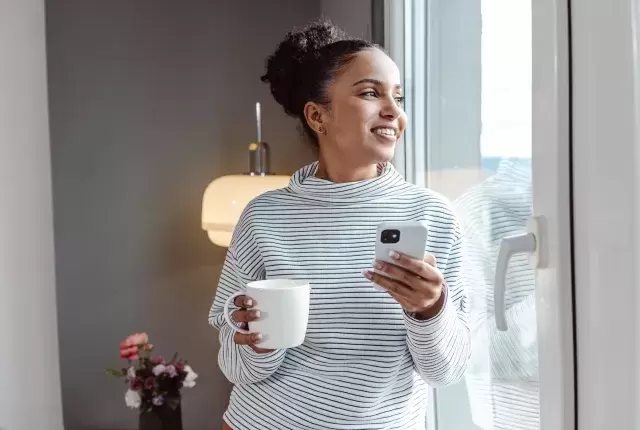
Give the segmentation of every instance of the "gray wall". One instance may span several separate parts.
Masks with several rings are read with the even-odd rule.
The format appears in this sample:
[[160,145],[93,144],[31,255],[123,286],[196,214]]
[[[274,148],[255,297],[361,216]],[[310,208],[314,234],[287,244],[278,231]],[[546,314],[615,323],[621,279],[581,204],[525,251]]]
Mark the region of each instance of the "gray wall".
[[30,430],[35,429],[62,430],[56,311],[49,138],[47,110],[45,32],[44,8],[42,0],[2,0],[0,4],[0,370],[0,430]]
[[352,36],[371,40],[372,32],[372,4],[371,0],[320,0],[321,4],[321,11],[324,16],[328,17],[338,26]]
[[259,81],[265,59],[290,27],[303,24],[320,14],[320,1],[277,0],[267,1],[238,0],[173,2],[153,0],[119,1],[85,0],[52,0],[47,3],[47,23],[60,351],[65,430],[135,428],[135,414],[124,406],[124,384],[105,375],[103,368],[120,365],[116,348],[122,337],[133,331],[147,331],[160,354],[182,353],[200,375],[197,387],[185,391],[184,419],[187,430],[219,429],[230,388],[217,367],[217,332],[207,326],[207,315],[225,252],[208,241],[199,224],[201,197],[207,183],[217,176],[246,170],[246,144],[254,138],[254,102],[263,102],[264,139],[271,142],[274,171],[289,173],[314,158],[310,148],[301,143],[294,124],[272,100],[267,87]]

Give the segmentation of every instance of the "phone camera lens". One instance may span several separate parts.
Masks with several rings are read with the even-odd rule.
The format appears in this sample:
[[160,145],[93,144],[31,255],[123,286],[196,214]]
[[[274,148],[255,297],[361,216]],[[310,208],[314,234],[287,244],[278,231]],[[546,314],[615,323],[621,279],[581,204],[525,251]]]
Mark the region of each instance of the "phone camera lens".
[[381,241],[382,243],[389,244],[398,243],[400,239],[400,231],[398,230],[383,230],[381,234]]

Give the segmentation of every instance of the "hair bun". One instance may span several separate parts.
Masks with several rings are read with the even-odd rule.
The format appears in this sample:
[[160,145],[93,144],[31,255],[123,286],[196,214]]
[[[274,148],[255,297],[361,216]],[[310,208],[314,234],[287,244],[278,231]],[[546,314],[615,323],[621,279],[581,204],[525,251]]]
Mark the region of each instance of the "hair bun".
[[338,41],[350,39],[345,33],[326,18],[322,18],[303,27],[295,29],[287,33],[285,38],[279,45],[274,53],[266,59],[266,73],[260,78],[264,82],[270,84],[271,92],[274,98],[284,109],[286,113],[294,117],[299,116],[307,100],[305,96],[299,89],[305,86],[300,81],[301,77],[307,75],[306,71],[314,67],[314,61],[320,57],[320,50],[324,47]]

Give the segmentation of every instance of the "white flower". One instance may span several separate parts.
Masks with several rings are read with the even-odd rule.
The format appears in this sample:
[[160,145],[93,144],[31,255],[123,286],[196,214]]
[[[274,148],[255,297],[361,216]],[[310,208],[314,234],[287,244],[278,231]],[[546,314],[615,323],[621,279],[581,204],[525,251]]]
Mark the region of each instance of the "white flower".
[[152,371],[153,371],[154,375],[157,376],[164,372],[166,369],[166,368],[163,364],[159,364],[155,366]]
[[129,388],[125,394],[125,401],[126,405],[130,408],[136,409],[140,407],[141,403],[141,399],[139,393],[136,391],[130,389]]
[[184,369],[187,373],[183,382],[183,386],[189,388],[193,388],[196,384],[195,380],[198,376],[189,365],[186,365]]
[[136,371],[134,367],[132,366],[128,369],[127,373],[127,377],[130,379],[134,379],[136,376]]

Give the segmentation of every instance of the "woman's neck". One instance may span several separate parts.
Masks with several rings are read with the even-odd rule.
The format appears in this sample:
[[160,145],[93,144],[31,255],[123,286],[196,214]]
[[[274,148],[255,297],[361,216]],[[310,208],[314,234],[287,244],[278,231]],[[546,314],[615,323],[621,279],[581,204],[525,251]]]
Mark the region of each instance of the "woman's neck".
[[336,183],[341,183],[356,182],[369,179],[372,179],[378,176],[377,165],[375,164],[360,166],[351,166],[346,163],[337,164],[337,163],[330,164],[321,156],[320,156],[317,170],[315,176],[321,179],[327,180]]
[[319,162],[317,171],[315,176],[321,179],[324,179],[336,183],[341,183],[356,182],[377,177],[377,165],[372,165],[358,168],[346,166],[339,166],[336,168],[332,168],[321,162]]

